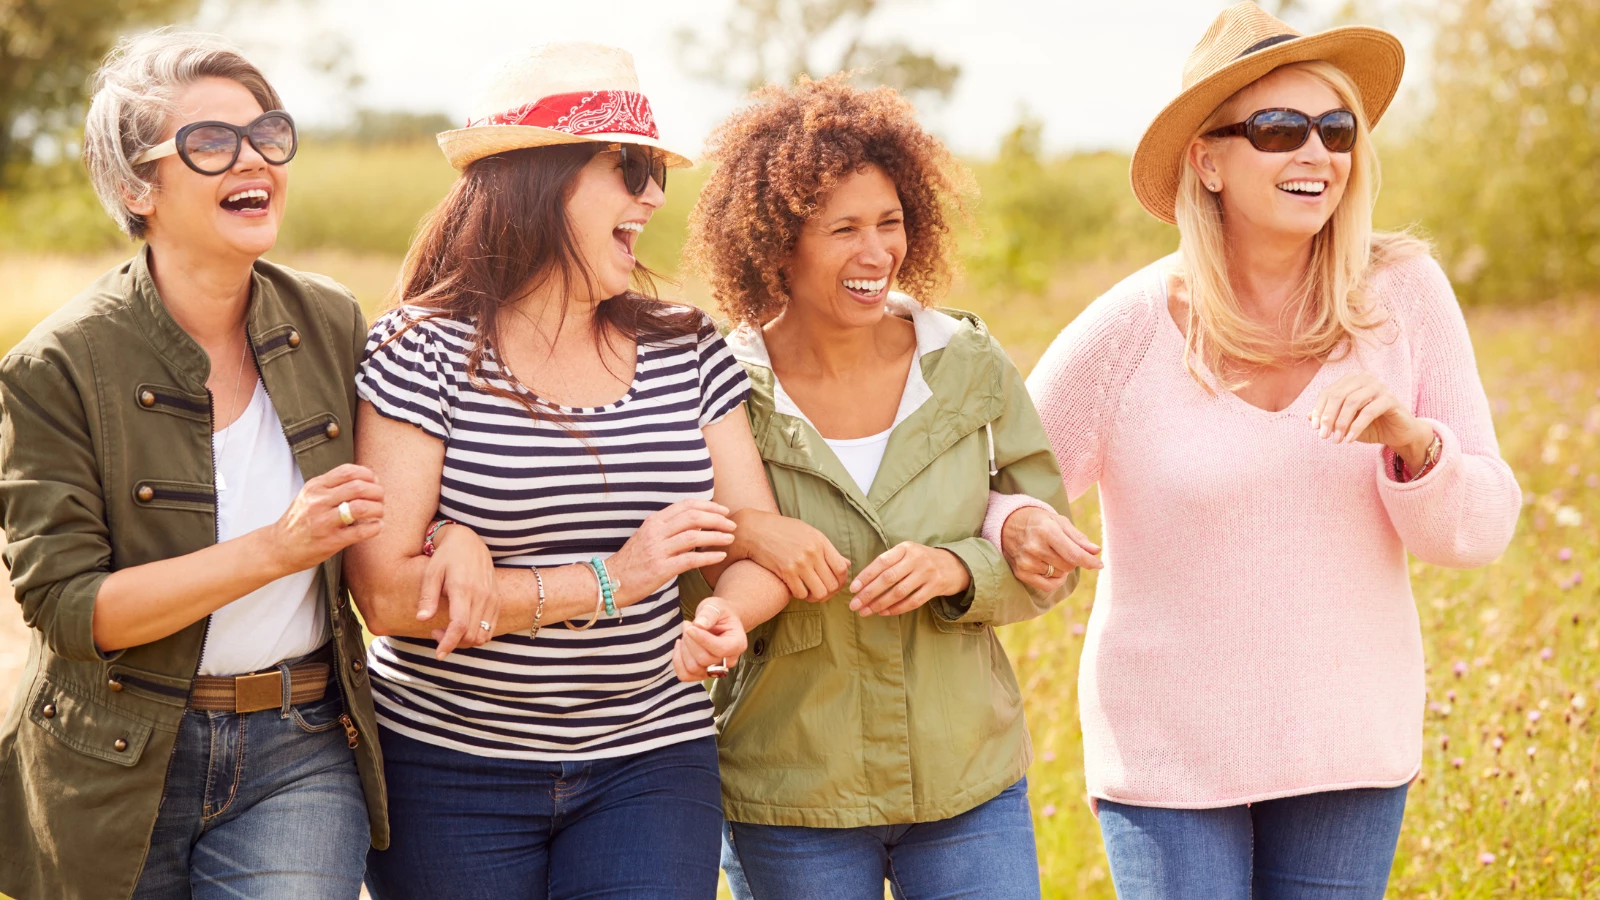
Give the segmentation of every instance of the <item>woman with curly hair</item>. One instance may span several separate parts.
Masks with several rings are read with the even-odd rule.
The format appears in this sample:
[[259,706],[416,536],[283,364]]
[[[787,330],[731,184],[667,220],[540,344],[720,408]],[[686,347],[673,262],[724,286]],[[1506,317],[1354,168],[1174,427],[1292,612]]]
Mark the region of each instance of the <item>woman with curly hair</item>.
[[[717,164],[691,218],[690,256],[736,324],[727,342],[752,379],[749,419],[782,515],[741,509],[727,559],[752,559],[784,578],[796,600],[752,632],[744,664],[714,686],[726,817],[724,864],[737,897],[879,898],[888,877],[898,897],[917,898],[981,889],[986,897],[1038,897],[1039,887],[1025,772],[1032,756],[1016,680],[994,628],[1042,615],[1070,590],[1074,573],[1062,571],[1045,590],[1023,585],[981,531],[992,490],[1044,498],[1064,517],[1068,507],[1050,445],[1018,372],[975,315],[935,310],[890,286],[933,297],[948,283],[954,249],[948,221],[971,178],[916,121],[910,105],[889,89],[861,90],[838,78],[765,89],[712,136]],[[701,572],[685,577],[686,600],[710,593]],[[1093,553],[1066,538],[1070,524],[1056,527],[1082,564],[1093,564]]]

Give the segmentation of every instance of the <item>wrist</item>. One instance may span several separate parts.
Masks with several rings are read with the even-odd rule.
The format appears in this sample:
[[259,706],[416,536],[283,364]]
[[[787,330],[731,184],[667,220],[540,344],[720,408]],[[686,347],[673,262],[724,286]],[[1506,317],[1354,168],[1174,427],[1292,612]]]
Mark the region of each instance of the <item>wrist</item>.
[[1404,462],[1408,469],[1414,472],[1422,467],[1429,448],[1437,436],[1431,426],[1420,420],[1415,420],[1415,427],[1404,441],[1391,448]]
[[952,551],[944,548],[937,548],[942,556],[943,568],[945,572],[945,585],[947,589],[940,592],[938,596],[953,596],[964,593],[970,586],[972,582],[971,574],[962,558]]
[[280,526],[276,523],[261,528],[244,536],[241,540],[245,542],[246,559],[254,562],[260,569],[256,576],[264,583],[269,583],[305,568],[296,566],[288,547],[288,541]]

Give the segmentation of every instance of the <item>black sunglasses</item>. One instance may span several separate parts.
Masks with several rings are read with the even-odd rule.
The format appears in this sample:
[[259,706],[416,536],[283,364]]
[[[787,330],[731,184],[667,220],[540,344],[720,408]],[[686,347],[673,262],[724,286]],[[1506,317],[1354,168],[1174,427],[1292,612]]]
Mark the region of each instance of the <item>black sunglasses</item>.
[[653,179],[664,192],[667,181],[667,160],[665,154],[651,147],[624,143],[612,145],[611,149],[620,154],[620,164],[625,188],[634,196],[642,195],[647,189],[649,181]]
[[1354,115],[1349,109],[1335,109],[1315,117],[1294,109],[1273,108],[1256,111],[1243,122],[1219,128],[1207,133],[1206,137],[1222,137],[1245,136],[1257,150],[1265,152],[1290,152],[1298,149],[1306,143],[1312,130],[1316,130],[1325,148],[1331,152],[1346,153],[1351,151],[1356,141],[1358,126]]
[[297,150],[297,131],[291,115],[281,110],[272,110],[264,113],[247,125],[242,127],[219,121],[201,121],[188,124],[180,128],[173,139],[151,147],[132,161],[136,165],[162,158],[176,153],[190,169],[203,175],[212,176],[226,173],[237,161],[244,141],[248,141],[267,163],[282,166],[293,158]]

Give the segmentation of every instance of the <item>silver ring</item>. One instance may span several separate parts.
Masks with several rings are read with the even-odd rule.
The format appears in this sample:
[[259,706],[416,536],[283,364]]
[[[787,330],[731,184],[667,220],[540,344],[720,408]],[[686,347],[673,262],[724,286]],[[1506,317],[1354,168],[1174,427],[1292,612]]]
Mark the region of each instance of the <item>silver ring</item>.
[[720,678],[729,674],[729,666],[726,658],[723,658],[721,664],[714,664],[707,667],[707,676],[714,678]]
[[1053,579],[1056,570],[1053,564],[1047,564],[1047,569],[1045,573],[1045,579]]
[[344,526],[350,526],[355,524],[356,520],[352,513],[349,501],[345,501],[338,504],[337,511],[340,519]]
[[480,628],[484,631],[491,631],[493,626],[487,621],[479,621]]

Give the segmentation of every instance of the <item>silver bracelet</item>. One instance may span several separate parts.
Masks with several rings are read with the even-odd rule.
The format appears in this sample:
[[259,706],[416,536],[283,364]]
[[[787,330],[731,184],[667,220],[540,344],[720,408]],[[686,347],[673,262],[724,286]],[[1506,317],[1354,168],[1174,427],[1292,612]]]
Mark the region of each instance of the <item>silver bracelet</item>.
[[583,631],[593,626],[601,616],[604,610],[604,594],[599,582],[599,577],[585,562],[579,564],[585,570],[590,572],[596,579],[597,602],[593,615],[586,623],[580,626],[574,626],[572,618],[566,621],[567,627],[572,630]]
[[538,593],[538,600],[534,617],[529,636],[531,641],[536,639],[540,629],[542,616],[545,607],[546,593],[541,571],[537,567],[533,567]]

